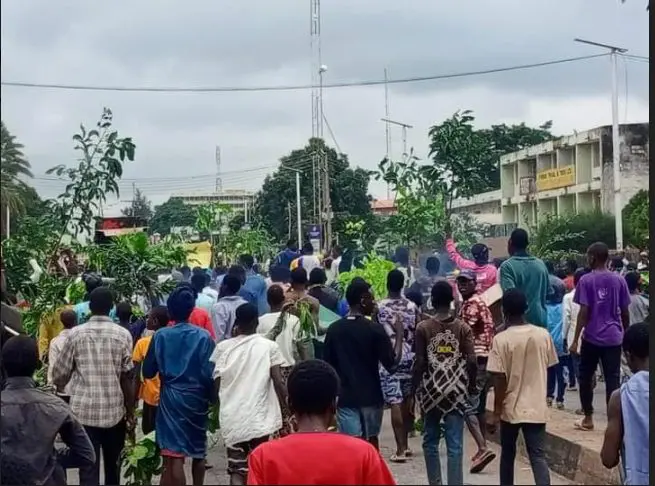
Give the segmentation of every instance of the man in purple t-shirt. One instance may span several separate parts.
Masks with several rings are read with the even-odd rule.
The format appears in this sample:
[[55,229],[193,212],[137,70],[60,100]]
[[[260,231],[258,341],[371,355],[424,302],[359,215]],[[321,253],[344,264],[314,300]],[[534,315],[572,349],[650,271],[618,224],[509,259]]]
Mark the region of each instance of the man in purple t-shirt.
[[581,407],[584,413],[584,418],[575,424],[579,430],[592,430],[594,426],[592,417],[593,413],[593,378],[600,360],[606,384],[606,402],[614,391],[620,387],[621,348],[624,331],[629,325],[630,294],[625,280],[617,273],[611,272],[608,268],[609,250],[606,244],[598,242],[591,245],[587,251],[588,264],[592,271],[581,278],[576,288],[574,302],[580,305],[574,338],[570,348],[571,353],[576,351],[581,337],[579,372],[580,376],[579,383]]

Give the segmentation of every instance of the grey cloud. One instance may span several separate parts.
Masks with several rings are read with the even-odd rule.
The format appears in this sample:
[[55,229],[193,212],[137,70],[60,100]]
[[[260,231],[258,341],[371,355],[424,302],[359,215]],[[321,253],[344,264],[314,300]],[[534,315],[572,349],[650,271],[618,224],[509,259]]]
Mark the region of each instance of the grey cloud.
[[[306,84],[310,79],[309,2],[292,0],[237,2],[220,1],[58,2],[2,2],[2,80],[138,86],[204,86]],[[393,0],[323,1],[323,62],[329,66],[325,82],[381,78],[385,65],[393,78],[482,69],[595,53],[595,49],[573,43],[573,36],[622,45],[637,55],[648,53],[648,18],[640,2],[584,0],[465,2],[400,2]],[[184,176],[212,173],[214,145],[222,145],[225,171],[271,164],[306,141],[310,133],[309,91],[252,93],[166,94],[25,90],[2,87],[2,118],[22,141],[37,173],[74,157],[70,138],[80,121],[93,124],[103,105],[114,109],[116,126],[123,134],[133,136],[138,146],[138,162],[126,168],[126,177]],[[568,130],[572,123],[596,123],[598,115],[573,116],[580,100],[609,94],[609,68],[606,58],[572,64],[485,76],[390,86],[392,116],[416,125],[409,142],[425,153],[428,126],[460,108],[473,108],[481,125],[506,121],[542,122],[556,114],[555,126]],[[373,169],[384,151],[383,89],[379,86],[325,90],[325,111],[341,148],[349,154],[352,162]],[[628,63],[631,113],[648,101],[647,65]],[[560,111],[531,114],[533,100],[571,100],[571,115]],[[256,187],[264,173],[231,180]],[[394,132],[394,148],[399,148],[399,134]]]

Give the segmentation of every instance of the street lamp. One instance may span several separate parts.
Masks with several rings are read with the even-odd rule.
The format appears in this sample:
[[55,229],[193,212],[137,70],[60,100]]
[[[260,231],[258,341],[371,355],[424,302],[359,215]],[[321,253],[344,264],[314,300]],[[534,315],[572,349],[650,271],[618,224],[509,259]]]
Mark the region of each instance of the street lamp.
[[302,171],[288,166],[283,164],[280,164],[282,168],[290,170],[295,172],[296,188],[296,194],[297,216],[297,231],[298,245],[302,245],[302,236],[301,213],[301,208],[300,185],[300,175]]
[[623,250],[623,233],[620,176],[620,145],[619,134],[618,111],[618,75],[617,54],[627,53],[627,49],[614,46],[581,39],[575,37],[574,42],[586,44],[601,48],[608,49],[611,61],[612,71],[611,81],[612,96],[611,100],[612,118],[612,138],[613,172],[613,181],[616,245],[616,250]]

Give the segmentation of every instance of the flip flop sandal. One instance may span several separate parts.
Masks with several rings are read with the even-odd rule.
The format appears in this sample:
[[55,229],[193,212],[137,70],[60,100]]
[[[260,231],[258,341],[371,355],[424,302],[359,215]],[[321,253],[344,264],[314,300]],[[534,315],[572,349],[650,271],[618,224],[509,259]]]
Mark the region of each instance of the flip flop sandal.
[[486,466],[490,464],[496,457],[495,453],[489,450],[488,450],[477,459],[472,465],[470,471],[471,474],[477,474],[482,472]]
[[393,463],[404,463],[407,461],[407,457],[406,456],[401,454],[401,456],[395,453],[393,454],[392,454],[389,460]]
[[590,431],[594,430],[594,427],[592,426],[590,427],[582,423],[582,420],[581,420],[574,422],[574,428],[581,431]]

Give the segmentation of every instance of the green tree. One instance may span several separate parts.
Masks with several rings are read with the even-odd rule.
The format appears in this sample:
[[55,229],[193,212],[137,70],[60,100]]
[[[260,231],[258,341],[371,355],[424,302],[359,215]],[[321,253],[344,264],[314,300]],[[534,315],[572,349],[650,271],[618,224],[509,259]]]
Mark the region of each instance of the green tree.
[[148,221],[152,218],[153,212],[151,203],[143,193],[138,188],[135,191],[134,197],[129,206],[121,210],[122,214],[125,216],[141,219]]
[[615,241],[615,220],[613,215],[596,211],[573,214],[567,214],[556,216],[548,214],[539,218],[538,226],[530,228],[530,245],[532,253],[541,258],[559,261],[569,257],[582,257],[590,245],[598,241],[602,241],[612,246]]
[[487,155],[491,160],[492,164],[487,164],[486,168],[489,172],[486,176],[487,187],[482,192],[500,188],[500,156],[517,151],[530,146],[539,144],[557,138],[551,133],[552,121],[547,121],[536,128],[529,127],[524,123],[510,125],[504,124],[493,125],[489,128],[485,129],[476,130],[475,133],[483,138],[487,147]]
[[[47,170],[48,174],[54,173],[59,177],[66,177],[69,181],[63,193],[58,196],[56,208],[57,216],[61,223],[59,242],[67,231],[75,238],[82,233],[93,234],[96,216],[102,203],[105,203],[109,194],[119,195],[118,181],[123,173],[122,163],[126,160],[133,161],[136,147],[131,138],[119,138],[118,133],[112,126],[114,113],[108,108],[104,108],[101,117],[94,129],[89,130],[81,123],[79,133],[72,135],[75,145],[74,149],[81,154],[75,167],[59,165]],[[58,249],[54,248],[53,253]]]
[[379,171],[375,178],[385,181],[394,192],[397,209],[397,213],[386,219],[382,236],[387,247],[392,247],[400,244],[413,247],[427,244],[434,240],[444,226],[444,218],[442,190],[439,184],[439,179],[435,178],[433,172],[426,170],[431,166],[418,165],[419,159],[413,155],[413,148],[408,155],[400,162],[394,162],[387,159],[382,160],[378,166]]
[[649,222],[650,218],[649,197],[649,190],[639,190],[629,201],[623,209],[622,214],[625,227],[624,231],[624,235],[628,243],[632,244],[640,248],[644,248],[648,245],[649,237]]
[[244,214],[240,212],[231,217],[231,218],[228,223],[228,229],[235,232],[240,230],[244,227],[245,223],[245,221]]
[[120,299],[125,299],[135,303],[138,296],[149,298],[158,297],[171,290],[171,282],[160,283],[157,277],[158,273],[177,267],[185,263],[189,252],[176,241],[165,239],[157,244],[149,243],[147,235],[142,232],[120,236],[103,245],[88,245],[85,250],[90,264],[99,270],[106,276],[115,279],[110,285]]
[[178,227],[193,227],[196,221],[196,213],[193,207],[185,204],[181,199],[175,198],[171,198],[162,204],[155,207],[153,216],[150,221],[149,230],[151,234],[158,233],[163,236],[170,234],[171,228]]
[[[22,203],[22,208],[18,209],[14,209],[10,208],[10,232],[12,234],[19,230],[21,223],[24,219],[29,217],[33,218],[37,218],[49,210],[49,205],[48,201],[43,201],[34,188],[26,184],[20,189],[20,196]],[[2,229],[3,235],[6,230],[6,227],[3,223]],[[6,209],[3,215],[4,217],[6,214]]]
[[[333,214],[333,228],[335,234],[343,230],[346,222],[355,219],[369,219],[371,214],[370,198],[367,194],[370,172],[360,168],[352,168],[346,154],[339,154],[319,139],[310,139],[305,147],[293,151],[280,159],[281,165],[302,171],[301,176],[301,194],[302,226],[315,223],[312,215],[313,205],[312,157],[321,150],[326,152],[328,163],[328,174],[330,181],[330,195]],[[279,242],[289,239],[289,227],[292,239],[296,234],[296,196],[294,171],[281,167],[271,175],[267,176],[260,191],[256,197],[253,214],[253,222],[269,232]]]
[[211,239],[218,233],[224,230],[228,221],[232,218],[233,211],[232,207],[226,204],[216,203],[208,203],[196,207],[196,218],[194,226],[198,232]]
[[203,239],[207,239],[210,241],[212,254],[212,265],[216,264],[219,260],[219,250],[221,243],[225,240],[224,233],[233,214],[233,208],[227,204],[217,203],[208,203],[196,207],[196,218],[194,226]]
[[9,207],[11,212],[15,214],[22,212],[25,206],[25,191],[27,186],[21,178],[31,178],[32,176],[30,164],[27,160],[23,153],[24,146],[17,141],[16,137],[9,132],[3,121],[0,121],[0,207],[2,211],[3,231],[5,227],[4,219],[6,215],[6,208]]
[[510,125],[504,124],[493,125],[485,129],[475,129],[473,125],[475,118],[471,110],[459,111],[440,124],[434,125],[430,130],[430,153],[433,163],[431,168],[425,167],[426,175],[446,197],[446,207],[449,212],[453,198],[465,197],[500,188],[500,169],[499,160],[502,155],[550,140],[554,138],[551,132],[552,122],[548,121],[536,128],[529,127],[524,123]]
[[483,192],[488,188],[488,176],[495,166],[495,161],[488,153],[488,147],[484,138],[474,130],[473,123],[475,119],[470,110],[466,110],[462,112],[457,112],[440,124],[434,125],[429,131],[431,164],[420,168],[421,172],[443,196],[445,205],[446,216],[449,217],[454,199],[470,197],[478,193]]
[[[11,282],[12,290],[19,292],[30,302],[30,310],[23,316],[26,327],[34,331],[42,315],[62,304],[66,295],[66,289],[75,277],[58,275],[53,271],[55,262],[61,248],[64,235],[68,233],[73,237],[72,245],[77,246],[75,239],[82,231],[89,233],[93,230],[97,210],[101,202],[106,201],[107,194],[118,193],[117,179],[122,175],[122,162],[126,159],[133,161],[135,146],[130,138],[118,138],[118,133],[112,127],[112,111],[105,108],[96,129],[88,130],[80,124],[80,132],[74,135],[75,147],[81,154],[80,159],[72,169],[62,165],[52,168],[48,172],[69,180],[63,192],[54,200],[46,201],[40,211],[33,215],[24,215],[19,219],[17,230],[2,242],[2,252],[7,274]],[[32,272],[29,259],[33,259],[45,271],[36,282],[31,282],[28,278]],[[35,192],[26,191],[26,195],[34,198],[36,205],[38,198]]]

